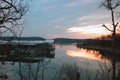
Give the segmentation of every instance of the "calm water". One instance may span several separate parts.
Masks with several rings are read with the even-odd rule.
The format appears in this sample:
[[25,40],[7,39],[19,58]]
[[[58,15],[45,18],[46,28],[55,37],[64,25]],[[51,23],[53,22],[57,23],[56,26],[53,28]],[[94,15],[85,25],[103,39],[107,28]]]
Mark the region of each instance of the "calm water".
[[98,67],[98,63],[104,63],[105,61],[109,63],[109,60],[104,58],[101,54],[100,55],[98,51],[83,49],[81,49],[77,48],[74,44],[72,45],[56,45],[56,47],[55,54],[56,52],[55,59],[52,61],[54,62],[60,65],[60,64],[67,63],[71,64],[76,63],[83,68],[88,68],[89,65],[89,68],[93,69],[97,69]]
[[105,58],[97,51],[90,50],[84,49],[78,49],[74,44],[68,45],[60,45],[56,44],[55,47],[56,48],[55,51],[55,57],[52,59],[46,58],[42,61],[35,63],[23,63],[19,62],[15,63],[11,62],[3,62],[3,60],[0,64],[0,74],[5,75],[7,75],[7,80],[36,80],[34,79],[39,80],[58,80],[56,79],[59,75],[59,72],[61,65],[66,64],[76,64],[81,68],[79,69],[84,70],[88,71],[86,70],[94,71],[98,70],[100,67],[100,65],[104,65],[105,64],[109,65],[110,64],[110,60]]

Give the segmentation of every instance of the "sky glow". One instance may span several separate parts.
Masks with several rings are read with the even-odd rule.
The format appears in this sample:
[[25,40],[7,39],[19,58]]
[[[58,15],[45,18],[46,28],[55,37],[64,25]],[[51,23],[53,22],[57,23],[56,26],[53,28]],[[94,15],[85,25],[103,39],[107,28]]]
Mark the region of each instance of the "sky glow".
[[76,32],[90,34],[100,34],[101,35],[110,34],[110,32],[103,27],[100,25],[102,24],[98,25],[92,25],[81,27],[72,27],[68,29],[68,32],[72,33]]
[[43,37],[48,39],[55,38],[61,38],[59,37],[68,38],[78,38],[80,39],[100,37],[98,36],[103,35],[110,33],[107,30],[102,27],[102,24],[109,23],[110,23],[111,19],[110,16],[109,11],[107,11],[103,9],[98,8],[99,4],[100,4],[101,0],[33,0],[30,4],[30,8],[28,13],[27,13],[25,17],[26,23],[22,36],[34,36]]

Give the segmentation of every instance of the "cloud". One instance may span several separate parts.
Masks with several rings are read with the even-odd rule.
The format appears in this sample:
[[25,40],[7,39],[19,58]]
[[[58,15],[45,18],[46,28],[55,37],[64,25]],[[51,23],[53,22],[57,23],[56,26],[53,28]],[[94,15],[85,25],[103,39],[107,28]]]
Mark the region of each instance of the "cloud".
[[78,5],[83,5],[88,3],[95,2],[95,0],[75,0],[71,1],[65,4],[67,5],[64,6],[69,7],[74,7]]
[[98,34],[91,34],[78,32],[73,32],[75,33],[70,33],[64,34],[64,37],[69,38],[84,39],[91,38],[101,37],[100,36],[102,35]]
[[41,23],[39,26],[47,27],[56,28],[65,28],[61,26],[63,26],[62,23],[63,25],[63,21],[64,23],[67,18],[67,16],[62,16],[57,18],[51,19],[51,21],[45,23],[41,25]]
[[67,16],[63,16],[61,17],[60,17],[56,19],[55,19],[51,22],[49,23],[54,23],[52,24],[59,22],[63,21],[63,20],[67,19]]
[[109,16],[107,12],[102,13],[104,12],[95,11],[97,12],[95,13],[93,13],[93,12],[89,14],[82,16],[81,16],[77,18],[76,17],[76,22],[79,24],[76,24],[77,26],[82,27],[87,27],[93,25],[98,25],[98,24],[102,25],[102,24],[110,22],[110,14]]
[[[100,24],[101,22],[101,25],[106,22],[106,18],[109,18],[109,15],[105,14],[104,11],[102,11],[98,9],[99,12],[96,12],[95,7],[97,4],[95,3],[99,0],[39,0],[41,1],[37,0],[32,2],[34,2],[34,5],[33,3],[31,12],[29,13],[28,18],[30,18],[31,19],[27,19],[30,21],[28,27],[25,32],[28,32],[28,34],[33,35],[45,35],[45,37],[53,38],[56,37],[76,37],[80,38],[81,36],[85,38],[86,37],[90,35],[88,33],[84,33],[84,28],[82,27],[87,27],[86,30],[91,30],[88,28],[96,24]],[[81,32],[81,27],[83,28]],[[94,30],[93,27],[92,29]],[[75,25],[77,26],[74,26]],[[92,36],[92,33],[91,34]]]
[[[93,38],[94,37],[98,37],[103,35],[107,35],[111,33],[106,29],[104,27],[103,28],[101,24],[96,24],[98,25],[92,25],[81,27],[80,28],[78,24],[78,26],[74,26],[67,29],[67,33],[72,33],[78,35],[82,36],[80,37],[85,37],[85,36]],[[107,25],[109,25],[108,23]]]
[[98,20],[102,20],[110,17],[110,15],[106,14],[100,15],[102,14],[97,13],[99,14],[93,13],[95,14],[92,14],[84,16],[78,18],[78,21],[89,21]]

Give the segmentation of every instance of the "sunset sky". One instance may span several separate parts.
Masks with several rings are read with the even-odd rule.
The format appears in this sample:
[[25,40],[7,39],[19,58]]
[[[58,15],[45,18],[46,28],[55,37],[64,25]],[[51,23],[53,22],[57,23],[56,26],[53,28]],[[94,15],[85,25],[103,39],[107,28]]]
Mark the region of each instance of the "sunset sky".
[[60,37],[67,38],[79,38],[77,39],[93,38],[102,35],[111,33],[108,31],[103,27],[102,28],[102,24],[110,25],[111,23],[110,12],[102,8],[98,8],[101,1],[102,0],[32,0],[32,2],[30,2],[30,7],[29,11],[26,15],[25,18],[26,22],[24,31],[22,35],[25,36],[35,36],[42,37],[50,39],[55,38],[62,38]]

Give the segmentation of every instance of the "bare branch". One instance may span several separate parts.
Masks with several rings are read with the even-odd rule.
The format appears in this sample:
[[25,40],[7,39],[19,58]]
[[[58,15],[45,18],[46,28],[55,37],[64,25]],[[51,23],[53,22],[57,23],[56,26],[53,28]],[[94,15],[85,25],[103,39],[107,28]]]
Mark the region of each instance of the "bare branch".
[[19,0],[1,0],[0,5],[0,24],[7,23],[15,22],[16,21],[21,19],[25,14],[28,10],[28,5],[23,2],[25,1],[21,0],[23,1]]
[[117,27],[119,23],[117,22],[115,26],[116,27]]
[[112,32],[114,31],[112,30],[110,30],[107,26],[103,24],[102,26],[104,27],[108,30]]
[[118,7],[119,5],[120,7],[120,3],[118,3],[112,8],[114,9]]
[[[10,28],[14,26],[14,27],[17,26],[19,25],[14,25],[15,24],[19,24],[20,25],[22,22],[18,20],[21,20],[23,16],[27,13],[29,5],[28,7],[28,3],[27,5],[26,0],[25,1],[23,0],[0,0],[0,26],[3,26],[4,24],[5,31],[1,31],[4,32],[10,31],[16,38],[18,35],[17,36],[13,28]],[[20,34],[19,37],[21,34],[20,32]]]
[[116,9],[119,5],[120,7],[120,0],[103,0],[100,5],[99,8],[103,7],[107,9],[107,10],[111,10]]
[[19,12],[16,6],[14,4],[13,6],[13,1],[9,2],[6,0],[1,0],[3,1],[10,5],[12,7],[17,11],[15,12]]

